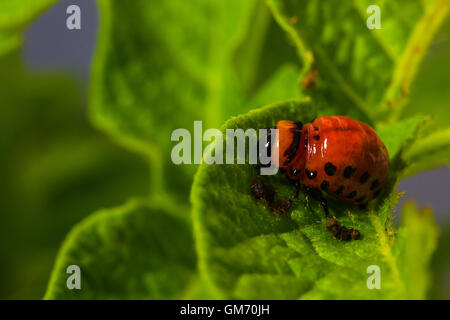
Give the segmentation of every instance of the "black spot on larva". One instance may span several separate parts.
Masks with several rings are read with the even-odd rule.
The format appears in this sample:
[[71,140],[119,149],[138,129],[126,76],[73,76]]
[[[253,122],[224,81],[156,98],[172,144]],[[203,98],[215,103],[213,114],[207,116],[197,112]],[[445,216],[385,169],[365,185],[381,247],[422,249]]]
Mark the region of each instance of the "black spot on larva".
[[347,198],[352,199],[350,198],[354,198],[356,196],[357,192],[355,190],[353,191],[349,194],[348,193]]
[[329,187],[329,182],[328,182],[325,180],[323,180],[320,186],[321,189],[323,190],[327,190]]
[[300,144],[301,137],[301,133],[299,131],[295,130],[291,130],[291,131],[293,134],[293,140],[291,144],[288,149],[284,152],[284,155],[288,157],[284,163],[284,165],[290,164],[289,163],[292,161],[296,154],[299,146]]
[[317,131],[319,130],[318,127],[314,127],[314,130]]
[[370,175],[367,171],[365,172],[364,172],[360,179],[360,183],[363,184],[367,182],[370,177]]
[[308,137],[309,136],[305,135],[304,140],[304,147],[307,148],[308,144]]
[[298,170],[296,168],[292,167],[289,168],[290,173],[292,176],[296,176],[298,174]]
[[337,195],[338,195],[342,193],[345,187],[343,186],[341,186],[337,189],[336,194]]
[[357,202],[361,202],[365,200],[366,196],[363,196],[361,197],[356,200]]
[[370,190],[372,190],[376,189],[379,185],[379,180],[377,179],[374,181],[373,181],[370,187]]
[[286,169],[284,168],[279,168],[280,173],[285,174],[286,173]]
[[331,162],[327,162],[324,167],[325,173],[329,176],[333,176],[335,174],[336,170],[336,166],[334,166]]
[[350,166],[347,166],[344,170],[344,177],[347,178],[351,178],[355,173],[357,169]]
[[381,190],[382,189],[378,189],[378,190],[374,192],[373,197],[374,198],[375,198],[380,194]]
[[295,128],[299,130],[301,130],[303,126],[302,122],[298,121],[296,121],[295,123],[294,121]]
[[307,169],[305,169],[305,173],[308,178],[310,179],[314,179],[317,175],[317,171],[310,171]]
[[320,140],[320,135],[314,135],[313,138],[318,141]]

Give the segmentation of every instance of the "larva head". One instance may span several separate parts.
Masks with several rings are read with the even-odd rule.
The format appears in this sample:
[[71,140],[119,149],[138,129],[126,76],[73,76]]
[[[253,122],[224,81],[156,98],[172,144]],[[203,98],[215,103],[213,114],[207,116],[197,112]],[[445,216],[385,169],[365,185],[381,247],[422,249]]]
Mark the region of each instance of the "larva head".
[[[302,156],[298,153],[303,150],[302,145],[302,123],[300,122],[288,121],[284,120],[278,122],[276,129],[278,129],[277,135],[272,138],[272,160],[274,165],[280,168],[285,168],[289,167],[292,163],[297,162],[293,160],[298,158]],[[278,157],[274,156],[278,154]]]

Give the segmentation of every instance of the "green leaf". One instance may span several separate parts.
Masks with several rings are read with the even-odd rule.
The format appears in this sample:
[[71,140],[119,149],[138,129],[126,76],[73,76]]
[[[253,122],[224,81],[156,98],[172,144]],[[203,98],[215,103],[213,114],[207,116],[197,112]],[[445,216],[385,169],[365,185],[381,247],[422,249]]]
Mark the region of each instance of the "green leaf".
[[175,128],[192,128],[194,120],[202,119],[206,128],[220,125],[225,119],[244,108],[243,93],[239,87],[236,75],[231,67],[234,51],[244,37],[255,1],[222,1],[214,2],[199,0],[194,2],[178,1],[161,1],[157,2],[137,1],[131,6],[121,2],[100,1],[100,11],[102,16],[98,52],[94,63],[91,106],[92,120],[101,127],[121,139],[126,136],[129,140],[137,140],[136,148],[155,154],[166,153],[171,144],[168,138]]
[[377,132],[381,139],[384,143],[388,149],[390,158],[392,159],[398,156],[398,155],[405,147],[409,149],[409,144],[416,138],[419,130],[424,120],[420,117],[413,117],[391,124],[382,124],[377,127]]
[[[191,198],[193,205],[193,218],[199,258],[199,266],[203,280],[217,297],[251,299],[265,298],[278,299],[318,298],[335,299],[407,298],[406,287],[398,260],[398,253],[394,250],[395,232],[391,224],[391,213],[399,198],[394,192],[397,171],[391,172],[392,181],[381,197],[366,210],[347,205],[329,198],[330,211],[344,226],[357,228],[361,233],[362,240],[347,242],[336,240],[326,228],[323,210],[315,200],[307,199],[305,194],[301,193],[286,216],[276,215],[251,196],[250,186],[254,178],[260,178],[270,185],[282,196],[294,198],[294,189],[283,175],[261,177],[258,170],[249,165],[210,165],[202,164],[195,178]],[[341,114],[341,110],[331,106],[318,106],[306,99],[289,101],[269,106],[232,119],[224,124],[223,128],[266,128],[275,125],[278,120],[293,119],[306,122],[320,115]],[[386,145],[393,161],[402,155],[402,143],[414,137],[417,128],[411,129],[418,119],[383,128],[383,136],[393,137]],[[366,285],[367,277],[367,266],[378,265],[382,271],[382,290],[369,290]]]
[[[157,2],[137,1],[131,6],[122,2],[100,1],[101,20],[99,46],[94,65],[92,89],[91,109],[93,120],[102,127],[112,132],[138,140],[149,148],[157,148],[159,144],[167,145],[168,138],[173,130],[187,125],[205,114],[210,115],[204,119],[208,126],[220,125],[221,118],[215,111],[229,112],[223,106],[231,91],[233,102],[239,102],[240,98],[235,95],[232,76],[226,69],[230,55],[244,32],[252,1],[221,1],[213,3],[207,1],[199,0],[194,3],[182,1],[161,1]],[[171,121],[163,121],[170,117]]]
[[[234,72],[238,71],[224,66],[232,66],[235,61],[252,60],[252,54],[242,59],[234,51],[247,29],[238,25],[248,23],[247,4],[236,1],[223,2],[217,5],[230,8],[224,11],[217,11],[216,5],[205,1],[198,1],[195,11],[189,11],[193,3],[136,2],[136,6],[131,7],[117,2],[101,1],[100,6],[102,16],[99,50],[94,64],[91,100],[91,111],[94,122],[112,135],[118,141],[127,147],[145,154],[151,161],[151,198],[170,202],[182,202],[165,198],[164,191],[185,190],[177,193],[188,193],[194,168],[170,165],[167,156],[172,145],[169,141],[171,130],[180,127],[190,128],[194,120],[199,119],[205,113],[217,119],[206,123],[221,122],[230,115],[238,112],[238,107],[247,110],[254,106],[267,104],[271,101],[301,96],[296,81],[299,71],[295,64],[285,64],[280,68],[272,68],[273,75],[269,81],[260,81],[261,75],[247,76],[254,78],[255,86],[262,89],[246,98]],[[56,266],[54,273],[59,274],[54,287],[65,292],[65,280],[68,276]],[[65,250],[72,250],[73,242],[65,245],[57,261],[66,261]],[[216,77],[219,82],[221,92],[216,92],[209,80]],[[121,294],[118,290],[113,292],[118,297],[133,297],[132,289]],[[205,296],[197,282],[192,296]],[[95,288],[86,294],[102,297],[101,288]],[[191,32],[179,32],[178,21],[184,21],[183,29],[187,28]],[[108,221],[106,213],[102,219],[98,218],[93,226],[103,225],[103,220]],[[228,42],[230,47],[226,57],[221,57],[224,53],[221,48],[226,47]],[[142,233],[131,225],[128,231]],[[173,297],[181,297],[181,287],[178,293],[173,292]],[[53,294],[47,297],[65,297],[65,295]],[[211,41],[211,34],[217,34],[218,38]],[[102,253],[95,252],[91,255],[102,257]],[[78,233],[81,227],[76,227],[72,233]],[[253,55],[258,55],[260,50],[256,48]],[[107,254],[115,256],[112,248]],[[272,21],[270,30],[277,26]],[[194,12],[198,19],[191,19]],[[211,46],[217,47],[210,54]],[[239,7],[240,13],[232,7]],[[111,225],[105,222],[105,229]],[[158,297],[149,293],[148,297]],[[177,281],[166,286],[176,285]],[[214,16],[209,16],[210,9]],[[166,30],[160,25],[167,25]],[[188,247],[192,242],[186,241]],[[243,21],[236,24],[237,19]]]
[[[439,29],[447,14],[450,4],[449,0],[440,0],[423,2],[405,1],[392,2],[356,0],[344,6],[338,1],[328,1],[319,5],[318,1],[267,0],[276,19],[287,33],[292,37],[304,64],[303,77],[312,70],[318,70],[317,86],[310,93],[313,100],[342,106],[342,110],[358,108],[372,120],[376,118],[395,120],[401,115],[402,109],[406,104],[412,82],[415,78],[416,72],[435,34]],[[410,144],[411,149],[403,159],[408,165],[402,176],[407,176],[450,162],[447,129],[430,134],[426,132],[418,133],[418,119],[405,118],[412,126],[403,128],[410,131],[409,137],[418,138],[418,142],[397,140],[397,131],[386,130],[395,134],[383,135],[384,127],[396,128],[400,125],[393,120],[383,126],[379,121],[377,125],[384,142],[388,145],[392,142],[396,144],[395,151],[405,144]],[[374,4],[379,6],[381,11],[381,29],[370,30],[366,27],[367,7]],[[406,163],[393,163],[404,168]],[[428,99],[427,105],[432,105],[434,100]],[[369,123],[373,121],[362,118]],[[414,100],[410,105],[414,106]]]
[[450,108],[448,108],[448,102],[450,99],[450,91],[445,88],[450,79],[450,65],[449,61],[450,53],[450,45],[447,40],[450,33],[450,19],[446,19],[446,23],[441,28],[428,52],[412,87],[410,100],[404,111],[402,116],[406,118],[416,114],[422,115],[426,114],[428,119],[419,134],[417,140],[405,154],[405,160],[410,164],[403,174],[403,176],[409,176],[442,165],[450,163],[450,129],[448,121],[450,117]]
[[252,107],[260,107],[274,102],[275,101],[282,101],[291,98],[301,98],[302,94],[299,89],[296,83],[298,76],[299,70],[297,66],[292,64],[285,64],[280,67],[272,76],[260,89],[254,96],[249,103]]
[[[239,45],[236,49],[233,58],[233,63],[236,74],[241,87],[245,90],[247,96],[253,96],[266,81],[271,78],[273,73],[277,72],[280,66],[288,64],[298,64],[298,58],[294,47],[290,44],[287,36],[273,18],[269,10],[264,1],[257,1],[256,6],[251,10],[252,15],[244,37]],[[299,72],[295,75],[298,79]],[[295,85],[297,79],[291,85]],[[298,93],[298,86],[296,90]],[[270,102],[276,101],[275,99]]]
[[390,152],[391,158],[398,157],[397,161],[393,164],[399,172],[399,177],[403,178],[427,170],[450,163],[450,129],[435,129],[435,121],[430,121],[430,117],[423,117],[418,116],[391,123],[385,123],[378,126],[378,133]]
[[[256,88],[271,85],[261,80],[260,72],[255,74],[250,65],[264,60],[259,59],[267,42],[266,34],[272,31],[274,24],[266,20],[271,18],[258,1],[209,1],[205,0],[185,1],[134,1],[132,6],[120,1],[100,1],[101,22],[98,48],[93,66],[90,105],[90,111],[93,122],[125,146],[148,156],[157,176],[152,176],[152,194],[170,193],[176,194],[179,201],[187,201],[190,186],[196,166],[171,166],[170,151],[174,144],[170,140],[172,130],[184,127],[192,132],[194,120],[203,120],[203,128],[217,127],[231,116],[250,110],[255,104],[251,101],[269,103],[267,94],[262,99],[260,94],[248,94]],[[297,97],[299,89],[294,82],[289,82],[285,88],[281,87],[272,99]],[[261,26],[269,24],[268,28],[253,28],[251,23],[256,20]],[[234,66],[248,65],[247,71]],[[278,69],[272,66],[268,77]],[[283,68],[275,77],[287,70]]]
[[[321,1],[267,0],[276,19],[285,31],[292,37],[304,64],[303,76],[314,69],[318,71],[317,87],[311,94],[326,97],[327,101],[338,102],[350,108],[357,108],[371,117],[381,116],[384,120],[389,112],[391,120],[398,118],[407,99],[410,86],[415,76],[418,67],[432,40],[435,33],[446,16],[450,5],[449,0],[421,1],[389,1],[355,0],[343,6],[340,0]],[[369,30],[365,23],[370,14],[365,13],[369,5],[379,5],[381,13],[381,29]]]
[[[175,212],[171,209],[165,209],[158,205],[136,200],[133,200],[118,208],[102,210],[94,214],[75,227],[64,242],[55,265],[45,298],[50,299],[170,299],[191,298],[197,288],[198,282],[196,275],[196,256],[193,244],[191,227],[183,212]],[[65,270],[71,265],[78,265],[81,270],[81,290],[69,290],[66,285],[68,275]]]
[[0,55],[4,54],[18,47],[22,42],[22,33],[28,23],[29,23],[39,14],[56,2],[56,0],[4,0],[0,2]]
[[41,12],[42,12],[56,2],[58,0],[7,0],[0,2],[0,29],[10,29],[24,26],[31,21]]
[[448,221],[439,224],[439,236],[438,241],[437,248],[434,253],[431,261],[432,275],[430,293],[430,299],[450,299],[450,284],[447,280],[448,276],[447,270],[448,271],[450,264],[450,252],[448,249],[450,246],[450,225]]
[[393,164],[401,179],[417,173],[450,163],[450,129],[439,129],[435,130],[435,121],[430,121],[430,117],[423,117],[418,116],[391,123],[385,123],[378,126],[378,133],[390,152],[390,156],[393,158],[398,156],[397,161]]

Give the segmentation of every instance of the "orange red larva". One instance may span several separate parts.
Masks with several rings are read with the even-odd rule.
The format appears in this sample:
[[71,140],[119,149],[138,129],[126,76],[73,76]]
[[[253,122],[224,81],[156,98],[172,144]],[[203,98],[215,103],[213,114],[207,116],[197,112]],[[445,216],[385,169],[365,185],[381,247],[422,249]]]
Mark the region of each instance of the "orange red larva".
[[271,140],[272,154],[279,154],[278,158],[273,160],[280,170],[293,181],[305,186],[310,190],[321,190],[346,203],[358,205],[363,204],[377,196],[380,191],[388,182],[389,158],[387,150],[384,144],[371,127],[366,124],[344,116],[322,116],[317,118],[311,123],[303,125],[299,122],[289,121],[281,121],[277,123],[278,135]]

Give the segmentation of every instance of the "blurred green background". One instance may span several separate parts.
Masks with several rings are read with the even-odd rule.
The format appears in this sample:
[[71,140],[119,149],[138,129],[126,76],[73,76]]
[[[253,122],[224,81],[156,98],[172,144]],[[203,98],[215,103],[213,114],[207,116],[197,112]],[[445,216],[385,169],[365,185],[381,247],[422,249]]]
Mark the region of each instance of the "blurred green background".
[[[0,299],[39,299],[43,296],[58,249],[65,236],[73,225],[97,209],[120,205],[131,197],[146,194],[150,174],[146,160],[119,147],[106,136],[92,127],[87,119],[86,104],[90,60],[94,46],[98,18],[94,0],[82,2],[84,12],[88,12],[83,21],[83,30],[72,32],[65,28],[65,9],[71,1],[62,1],[41,16],[29,27],[24,45],[16,50],[0,57],[0,95],[1,99],[0,118],[0,189]],[[439,246],[433,258],[434,277],[431,298],[450,299],[450,206],[448,198],[450,172],[447,166],[407,179],[400,184],[399,190],[406,191],[405,198],[413,197],[422,205],[430,205],[435,209],[441,232]],[[450,114],[448,103],[450,96],[450,22],[448,19],[435,39],[423,63],[412,89],[411,104],[407,112],[426,113],[441,112],[438,122],[443,125],[448,125]]]

